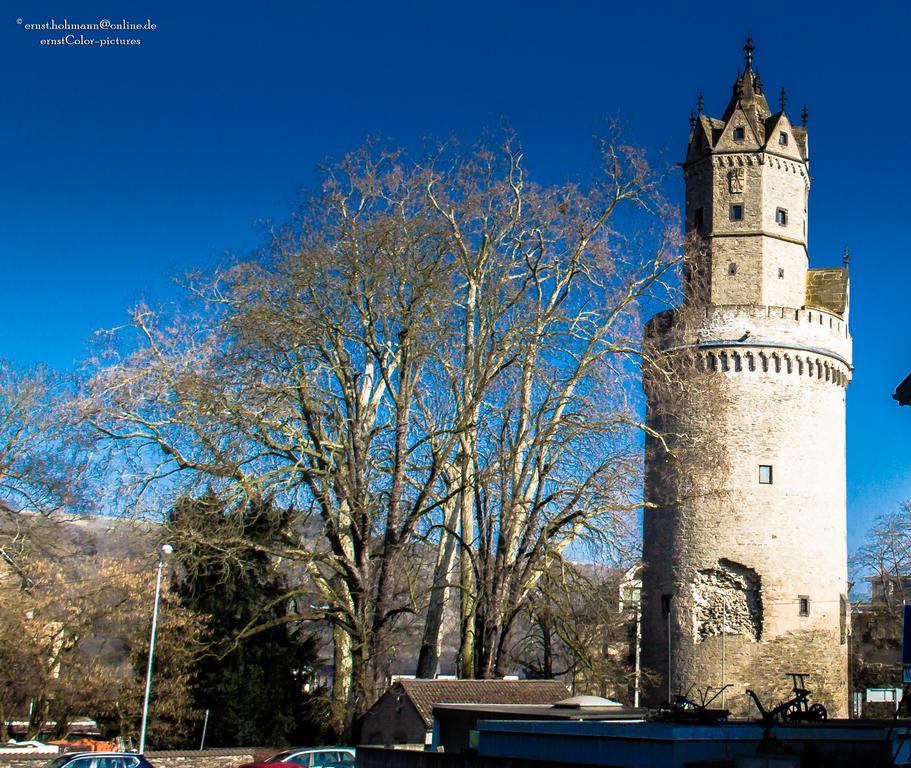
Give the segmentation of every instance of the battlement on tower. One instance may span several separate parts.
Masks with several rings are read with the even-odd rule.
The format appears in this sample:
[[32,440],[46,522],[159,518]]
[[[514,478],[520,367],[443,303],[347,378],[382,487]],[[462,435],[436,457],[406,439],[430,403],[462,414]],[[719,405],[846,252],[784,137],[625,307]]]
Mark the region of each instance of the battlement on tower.
[[698,348],[728,343],[731,347],[739,345],[768,346],[827,357],[842,363],[848,370],[852,370],[852,341],[846,320],[837,313],[815,307],[792,308],[780,306],[743,305],[706,305],[697,309],[671,310],[655,315],[646,326],[646,339],[657,350],[668,352],[681,348]]

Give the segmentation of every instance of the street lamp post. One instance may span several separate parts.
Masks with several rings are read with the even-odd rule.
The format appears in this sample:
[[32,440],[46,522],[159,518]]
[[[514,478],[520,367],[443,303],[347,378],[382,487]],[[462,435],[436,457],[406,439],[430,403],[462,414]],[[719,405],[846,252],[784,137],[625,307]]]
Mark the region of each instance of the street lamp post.
[[169,544],[163,544],[160,548],[153,611],[145,689],[139,748],[139,753],[143,754],[145,750],[145,744],[148,716],[152,672],[159,606],[162,577],[165,558],[173,552],[173,547]]

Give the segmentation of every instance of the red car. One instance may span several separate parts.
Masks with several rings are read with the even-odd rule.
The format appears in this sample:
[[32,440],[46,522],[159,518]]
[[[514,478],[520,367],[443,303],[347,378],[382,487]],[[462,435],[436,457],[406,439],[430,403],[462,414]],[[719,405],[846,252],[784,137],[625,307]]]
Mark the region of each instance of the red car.
[[286,750],[271,757],[264,761],[247,763],[237,767],[240,768],[295,768],[295,765],[289,766],[289,763],[307,768],[333,768],[337,766],[353,768],[355,761],[355,749],[347,747],[321,747]]

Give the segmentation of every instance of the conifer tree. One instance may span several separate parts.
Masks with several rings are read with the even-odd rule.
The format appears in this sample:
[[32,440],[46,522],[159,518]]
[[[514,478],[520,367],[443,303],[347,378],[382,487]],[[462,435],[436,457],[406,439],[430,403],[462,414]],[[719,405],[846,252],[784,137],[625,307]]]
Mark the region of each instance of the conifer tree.
[[207,617],[211,640],[210,652],[197,661],[192,689],[196,708],[210,711],[206,743],[213,746],[306,744],[320,739],[311,714],[319,699],[305,690],[315,664],[317,651],[314,639],[290,619],[287,578],[266,551],[281,537],[288,515],[267,502],[231,509],[211,491],[199,498],[181,498],[171,513],[169,526],[176,548],[179,572],[174,587],[185,606]]

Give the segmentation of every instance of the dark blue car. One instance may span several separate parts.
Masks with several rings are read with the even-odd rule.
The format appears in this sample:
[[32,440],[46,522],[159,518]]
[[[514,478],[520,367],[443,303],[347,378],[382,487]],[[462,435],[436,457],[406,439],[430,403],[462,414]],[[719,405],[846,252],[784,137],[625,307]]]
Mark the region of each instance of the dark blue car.
[[45,764],[42,768],[154,768],[142,755],[133,753],[119,752],[73,752],[59,755]]

